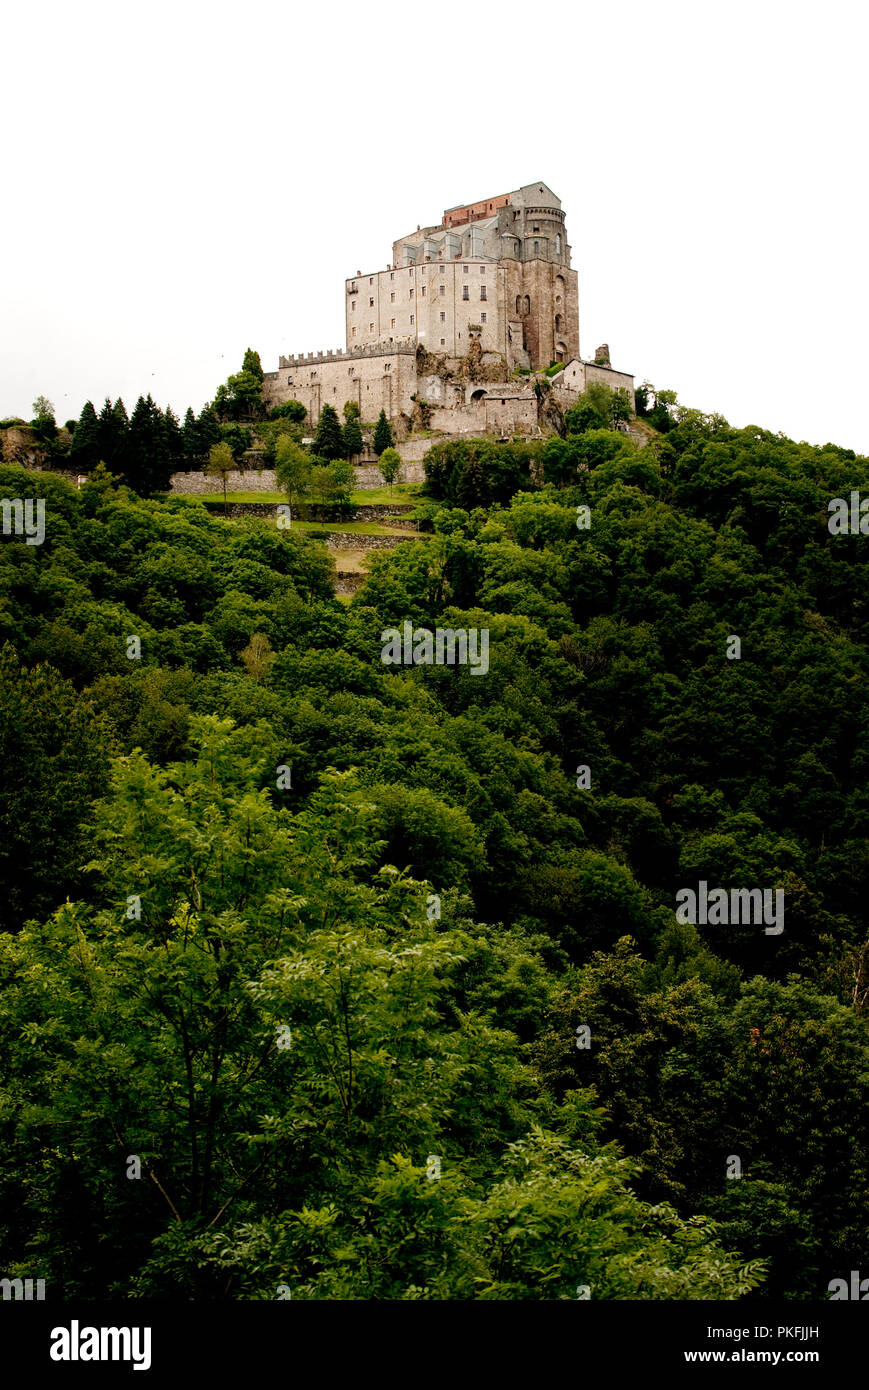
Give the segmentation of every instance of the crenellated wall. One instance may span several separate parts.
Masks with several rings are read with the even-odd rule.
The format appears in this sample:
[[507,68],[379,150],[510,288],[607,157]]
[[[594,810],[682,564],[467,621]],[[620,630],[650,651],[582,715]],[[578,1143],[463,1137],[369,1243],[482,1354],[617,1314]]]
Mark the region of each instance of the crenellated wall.
[[281,367],[277,372],[265,373],[262,396],[269,407],[294,399],[300,401],[306,408],[311,426],[316,427],[324,403],[332,405],[341,417],[345,402],[357,402],[363,423],[374,423],[382,410],[391,421],[401,414],[411,415],[417,384],[414,345],[384,352],[383,348],[281,358]]

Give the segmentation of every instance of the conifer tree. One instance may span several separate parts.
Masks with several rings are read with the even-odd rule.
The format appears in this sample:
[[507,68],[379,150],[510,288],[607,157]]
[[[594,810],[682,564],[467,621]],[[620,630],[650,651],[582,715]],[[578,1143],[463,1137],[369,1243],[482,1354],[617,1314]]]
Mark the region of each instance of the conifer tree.
[[97,450],[98,454],[98,461],[105,463],[110,470],[120,474],[122,470],[128,423],[125,407],[120,397],[113,405],[107,397],[98,418]]
[[171,406],[167,406],[163,416],[168,457],[173,471],[180,469],[183,463],[183,442],[180,421]]
[[98,417],[92,402],[88,400],[83,407],[73,435],[70,451],[70,463],[81,473],[87,473],[100,462],[100,429]]
[[196,417],[191,407],[188,407],[181,431],[184,465],[189,470],[194,469],[201,460],[202,454],[199,439],[199,434]]
[[383,408],[378,418],[375,429],[373,441],[374,452],[379,458],[386,448],[394,446],[394,440],[391,429]]
[[343,429],[344,457],[350,460],[362,453],[364,445],[363,435],[357,418],[351,416],[346,422]]
[[344,458],[345,454],[345,448],[340,423],[334,408],[327,403],[322,409],[315,436],[314,453],[321,458],[331,461]]
[[172,470],[167,441],[165,419],[149,394],[146,398],[139,398],[130,421],[123,472],[124,478],[135,491],[145,496],[169,489]]
[[216,411],[210,403],[206,403],[198,418],[196,425],[198,448],[197,459],[203,462],[207,457],[212,446],[221,442],[223,437],[220,421]]

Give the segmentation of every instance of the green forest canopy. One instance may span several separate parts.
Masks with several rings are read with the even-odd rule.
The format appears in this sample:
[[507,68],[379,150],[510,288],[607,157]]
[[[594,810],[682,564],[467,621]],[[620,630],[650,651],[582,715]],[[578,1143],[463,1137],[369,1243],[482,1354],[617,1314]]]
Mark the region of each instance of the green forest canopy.
[[[597,428],[540,445],[439,444],[430,452],[423,538],[380,555],[348,607],[336,602],[326,548],[262,521],[223,522],[192,499],[143,500],[98,471],[79,491],[45,474],[46,543],[4,537],[0,558],[0,747],[8,787],[0,849],[6,886],[0,955],[1,1264],[6,1275],[43,1276],[63,1297],[274,1298],[282,1285],[296,1298],[485,1299],[823,1297],[830,1280],[869,1262],[867,738],[867,573],[859,535],[830,536],[826,503],[869,485],[868,460],[684,411],[680,422],[642,451],[624,435]],[[783,888],[788,906],[783,935],[677,923],[676,889],[699,881]],[[382,629],[412,623],[490,630],[490,671],[381,664]],[[0,469],[3,496],[33,496],[36,474]],[[741,660],[725,657],[731,635],[741,636]]]

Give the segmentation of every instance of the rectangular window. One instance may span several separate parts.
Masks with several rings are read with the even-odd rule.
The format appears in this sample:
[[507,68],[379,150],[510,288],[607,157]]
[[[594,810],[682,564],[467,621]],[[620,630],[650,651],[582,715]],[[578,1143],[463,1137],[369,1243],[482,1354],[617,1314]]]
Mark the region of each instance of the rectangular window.
[[440,292],[440,295],[445,295],[445,286],[444,284],[440,284],[439,288]]
[[373,307],[374,305],[374,298],[370,296],[369,301],[369,307]]
[[390,280],[394,280],[394,272],[391,272],[390,275]]
[[351,312],[356,310],[356,301],[355,299],[351,301]]
[[440,322],[445,322],[446,316],[445,312],[441,310],[440,317]]
[[390,302],[393,303],[395,302],[395,292],[392,292],[390,296]]
[[426,288],[424,285],[421,290],[421,294],[424,298],[426,295]]
[[369,285],[373,285],[373,277],[369,277]]
[[480,299],[484,301],[487,299],[487,289],[486,285],[481,285],[480,290]]
[[463,285],[463,293],[462,295],[464,301],[469,299],[469,285]]
[[440,340],[440,345],[443,346],[445,345],[445,340],[446,339],[442,338]]
[[410,316],[410,324],[413,325],[415,321],[415,317],[412,313]]
[[463,272],[466,274],[470,273],[469,272],[469,268],[467,264],[466,264],[464,265],[463,266]]
[[409,268],[409,275],[412,276],[414,272],[412,267],[410,270]]
[[372,332],[374,331],[374,324],[373,322],[369,324],[369,331]]
[[487,322],[487,312],[482,312],[480,316],[482,324]]
[[439,270],[440,274],[444,274],[445,272],[445,268],[443,264],[441,264]]
[[414,291],[412,287],[409,292],[409,298],[413,299],[414,295]]
[[486,270],[485,266],[481,265],[480,268],[480,272],[481,276],[485,276]]
[[356,337],[357,331],[355,325],[352,329],[352,337]]
[[391,321],[391,328],[394,330],[396,326],[396,320],[393,318]]

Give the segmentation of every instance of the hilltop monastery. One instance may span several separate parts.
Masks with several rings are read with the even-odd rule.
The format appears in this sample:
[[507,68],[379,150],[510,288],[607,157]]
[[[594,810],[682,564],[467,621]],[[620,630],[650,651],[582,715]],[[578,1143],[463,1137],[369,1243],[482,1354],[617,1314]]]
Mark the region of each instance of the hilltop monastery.
[[339,413],[347,400],[359,403],[362,421],[374,422],[382,408],[400,435],[421,424],[446,433],[536,433],[539,427],[539,394],[516,370],[536,371],[561,362],[564,368],[550,377],[551,398],[563,408],[574,402],[591,379],[629,390],[633,402],[633,376],[612,369],[606,344],[597,350],[594,362],[580,357],[577,281],[560,200],[545,183],[537,182],[495,197],[445,210],[440,225],[418,228],[393,243],[392,259],[385,269],[357,273],[345,280],[346,348],[333,351],[281,356],[278,370],[265,374],[264,397],[271,406],[293,399],[303,402],[314,425],[324,404],[332,404]]

